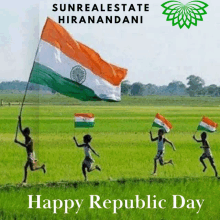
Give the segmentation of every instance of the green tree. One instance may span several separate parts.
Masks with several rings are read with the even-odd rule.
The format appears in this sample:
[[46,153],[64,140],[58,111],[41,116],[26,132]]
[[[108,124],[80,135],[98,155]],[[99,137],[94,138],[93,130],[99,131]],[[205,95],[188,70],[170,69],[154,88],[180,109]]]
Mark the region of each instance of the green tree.
[[190,87],[187,88],[187,92],[188,92],[190,96],[194,96],[202,94],[202,91],[205,84],[205,82],[201,77],[193,75],[189,75],[191,76],[187,77],[188,83],[186,84]]
[[208,95],[213,96],[218,96],[218,86],[214,84],[211,84],[213,85],[209,85],[207,88],[207,91]]
[[156,85],[152,84],[148,83],[150,84],[145,85],[145,88],[144,95],[156,95],[158,90],[158,87]]
[[167,87],[167,89],[166,89],[169,94],[174,95],[185,95],[186,93],[186,86],[180,81],[174,81],[170,83],[169,84]]
[[220,96],[220,87],[218,87],[217,92],[217,96]]
[[131,87],[131,95],[136,96],[142,96],[145,89],[145,88],[144,84],[143,84],[139,82],[135,83],[133,83]]
[[130,94],[131,86],[130,82],[127,80],[126,80],[122,82],[121,85],[121,92],[123,95],[127,95]]

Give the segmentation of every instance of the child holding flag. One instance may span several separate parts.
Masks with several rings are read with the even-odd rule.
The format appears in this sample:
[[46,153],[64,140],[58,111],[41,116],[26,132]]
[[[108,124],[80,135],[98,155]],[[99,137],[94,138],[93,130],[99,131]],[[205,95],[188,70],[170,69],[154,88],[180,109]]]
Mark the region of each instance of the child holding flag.
[[99,154],[91,147],[89,143],[90,143],[92,139],[91,135],[88,134],[83,137],[84,143],[79,145],[75,137],[73,137],[73,141],[74,140],[77,147],[83,147],[84,149],[85,154],[85,158],[82,164],[82,172],[84,176],[86,182],[87,180],[87,176],[86,169],[87,171],[87,172],[91,172],[95,170],[96,169],[100,171],[101,171],[101,168],[97,165],[94,167],[92,166],[94,162],[93,158],[91,157],[90,150],[97,156],[99,157]]
[[218,171],[217,173],[216,167],[214,161],[214,157],[213,159],[212,155],[208,141],[206,140],[207,138],[207,133],[205,132],[204,131],[201,135],[201,140],[196,139],[195,135],[193,135],[193,138],[196,142],[201,143],[203,144],[201,145],[203,146],[199,147],[204,149],[204,153],[201,155],[200,160],[200,161],[204,167],[203,172],[205,172],[207,168],[206,163],[205,165],[204,159],[208,158],[210,162],[210,163],[213,168],[215,172],[215,176],[217,177],[218,175]]
[[157,141],[158,141],[158,149],[157,154],[154,159],[154,170],[153,175],[155,175],[157,171],[157,161],[158,159],[161,166],[168,164],[172,164],[173,166],[173,161],[171,160],[167,161],[169,162],[164,162],[163,159],[163,157],[165,149],[165,144],[166,142],[171,145],[174,151],[176,150],[172,142],[171,142],[165,138],[163,137],[164,133],[164,129],[159,129],[158,132],[158,137],[154,138],[153,138],[151,130],[150,133],[150,137],[152,142]]
[[201,123],[200,121],[198,128],[197,126],[197,131],[203,131],[201,135],[201,140],[196,139],[195,135],[193,135],[193,139],[197,142],[202,144],[201,148],[205,149],[204,150],[204,152],[200,158],[200,161],[204,167],[203,172],[205,172],[207,168],[206,164],[204,163],[204,159],[208,158],[210,162],[210,163],[213,168],[215,172],[215,176],[217,177],[218,176],[218,172],[217,172],[213,157],[211,152],[210,147],[207,140],[207,133],[205,132],[211,132],[211,133],[215,132],[218,126],[218,124],[211,120],[207,117],[203,116]]
[[27,179],[27,170],[30,165],[30,171],[35,171],[41,169],[42,169],[44,173],[46,173],[46,169],[44,164],[40,167],[36,167],[35,165],[36,161],[34,157],[33,142],[30,136],[30,130],[27,126],[23,131],[21,123],[21,117],[19,116],[18,120],[18,125],[21,132],[25,138],[25,144],[20,142],[15,138],[14,142],[17,143],[26,148],[27,154],[27,161],[24,167],[24,178],[23,183],[26,183]]

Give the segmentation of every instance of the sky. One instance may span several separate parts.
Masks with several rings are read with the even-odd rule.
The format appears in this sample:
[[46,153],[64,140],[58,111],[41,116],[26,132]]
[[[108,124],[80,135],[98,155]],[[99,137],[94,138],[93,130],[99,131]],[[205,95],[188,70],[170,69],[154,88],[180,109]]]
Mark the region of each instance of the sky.
[[[208,14],[203,16],[204,20],[199,22],[197,27],[193,26],[190,29],[184,28],[180,30],[177,26],[173,27],[171,22],[166,21],[166,16],[162,14],[163,10],[161,5],[166,0],[139,0],[138,3],[149,3],[150,7],[149,12],[144,12],[136,14],[144,16],[144,24],[62,24],[71,34],[74,38],[90,47],[99,53],[103,59],[111,63],[128,69],[127,79],[131,82],[141,82],[145,84],[151,83],[158,85],[166,85],[175,80],[181,81],[186,84],[187,82],[186,78],[192,74],[202,77],[205,81],[206,85],[215,84],[220,85],[219,69],[220,67],[220,15],[219,11],[220,5],[220,1],[216,0],[205,1],[210,5],[206,10]],[[69,15],[82,16],[93,15],[97,16],[102,15],[118,15],[122,17],[126,15],[130,16],[134,14],[122,12],[117,13],[91,12],[52,12],[52,5],[55,3],[74,3],[69,0],[64,1],[60,0],[55,1],[49,0],[45,1],[33,0],[31,1],[25,0],[18,1],[5,1],[1,3],[0,14],[1,25],[0,34],[0,58],[1,62],[0,81],[7,81],[16,80],[27,81],[32,67],[42,28],[48,16],[57,22],[58,20],[58,15]],[[130,0],[113,0],[109,1],[91,0],[79,0],[73,2],[83,4],[88,2],[91,4],[125,3],[129,4],[135,2]],[[181,3],[187,3],[187,0],[182,0]]]

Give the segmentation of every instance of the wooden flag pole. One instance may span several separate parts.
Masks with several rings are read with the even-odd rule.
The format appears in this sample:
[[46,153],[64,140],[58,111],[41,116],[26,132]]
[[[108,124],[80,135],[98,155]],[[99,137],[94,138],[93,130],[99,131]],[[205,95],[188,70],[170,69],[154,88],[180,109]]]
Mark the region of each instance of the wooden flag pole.
[[74,116],[74,138],[76,133],[75,118],[75,114]]
[[[29,85],[31,74],[31,72],[26,86],[26,87],[24,95],[21,106],[20,110],[19,117],[21,117],[24,104],[27,93],[27,90]],[[19,124],[17,121],[17,126],[15,135],[15,139],[17,139],[18,130]],[[33,68],[33,66],[31,71],[32,73]]]
[[73,121],[74,131],[74,138],[75,136],[75,128],[76,130],[75,121],[75,112],[74,115]]
[[149,132],[153,131],[152,130],[153,125],[152,124]]
[[[150,133],[151,132],[153,127],[153,122],[150,129]],[[155,118],[154,117],[154,119],[155,119]]]
[[198,128],[197,128],[194,134],[194,136],[195,136],[198,130]]
[[[27,93],[28,88],[30,81],[30,80],[32,73],[34,67],[35,61],[39,47],[39,45],[40,41],[39,41],[37,49],[35,55],[33,64],[31,70],[28,80],[25,90],[24,96],[22,102],[20,110],[19,117],[21,117],[23,108]],[[17,139],[18,131],[19,124],[17,121],[17,126],[15,135],[15,139]]]
[[196,135],[197,131],[197,129],[194,134],[194,137]]

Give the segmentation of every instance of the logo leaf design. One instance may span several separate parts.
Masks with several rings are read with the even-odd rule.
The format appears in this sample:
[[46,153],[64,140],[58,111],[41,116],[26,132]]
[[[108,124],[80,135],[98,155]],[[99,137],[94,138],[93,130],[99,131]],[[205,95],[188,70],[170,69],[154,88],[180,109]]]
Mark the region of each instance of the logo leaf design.
[[199,21],[203,21],[203,15],[208,14],[205,10],[206,7],[208,7],[208,4],[204,2],[200,1],[192,1],[188,3],[185,5],[178,1],[168,1],[161,5],[165,10],[163,12],[164,15],[167,15],[167,21],[172,21],[172,25],[174,26],[178,24],[180,29],[181,29],[185,26],[189,29],[192,25],[197,26],[198,22]]

